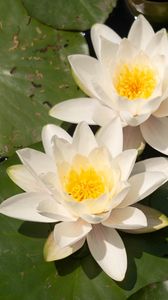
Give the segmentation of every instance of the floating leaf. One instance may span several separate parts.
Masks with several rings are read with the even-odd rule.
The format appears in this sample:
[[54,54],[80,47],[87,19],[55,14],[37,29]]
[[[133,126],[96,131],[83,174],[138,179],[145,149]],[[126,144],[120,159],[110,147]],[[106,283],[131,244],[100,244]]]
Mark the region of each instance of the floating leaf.
[[129,300],[163,300],[167,300],[168,298],[168,280],[163,282],[158,283],[154,283],[150,285],[139,291],[129,298]]
[[46,24],[50,25],[57,29],[83,31],[89,29],[93,24],[97,22],[102,23],[108,18],[108,16],[112,11],[116,4],[116,0],[80,0],[82,1],[76,0],[35,0],[37,1],[31,0],[22,0],[24,4],[30,15],[38,19]]
[[57,103],[61,100],[80,96],[81,92],[77,88],[73,81],[67,59],[67,55],[74,53],[87,53],[87,45],[83,36],[79,33],[57,31],[36,21],[28,16],[20,0],[7,0],[5,1],[0,1],[0,97],[0,156],[11,154],[15,149],[31,144],[40,140],[41,126],[47,123],[57,122],[54,119],[48,116],[48,111],[51,106]]

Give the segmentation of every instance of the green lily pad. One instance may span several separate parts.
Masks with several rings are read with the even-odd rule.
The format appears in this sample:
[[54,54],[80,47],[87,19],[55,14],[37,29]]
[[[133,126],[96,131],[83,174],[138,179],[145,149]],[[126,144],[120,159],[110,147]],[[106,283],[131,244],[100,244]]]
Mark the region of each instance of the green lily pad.
[[139,291],[129,298],[129,300],[152,300],[167,300],[168,298],[168,281],[163,281],[165,282],[154,283],[150,285]]
[[[104,299],[109,300],[125,300],[142,288],[156,282],[164,281],[167,279],[168,261],[167,257],[168,251],[168,246],[167,242],[168,232],[168,228],[149,234],[135,235],[120,233],[122,237],[126,247],[128,255],[128,270],[124,281],[120,283],[115,282],[104,273],[90,255],[86,245],[80,251],[65,259],[56,262],[46,263],[43,258],[43,247],[46,239],[51,229],[51,225],[20,221],[0,215],[0,299],[6,300],[34,300],[38,299],[49,300],[59,299],[70,300],[100,300]],[[19,162],[18,158],[14,155],[6,161],[0,162],[0,202],[13,195],[22,192],[9,178],[6,173],[6,168]],[[166,198],[167,184],[156,193],[160,200],[160,207],[163,203],[162,211],[166,213],[168,206]],[[152,199],[155,199],[155,192],[150,198],[152,204]],[[34,148],[41,149],[41,143]]]
[[5,155],[9,155],[18,148],[31,144],[40,140],[41,127],[47,123],[57,122],[54,119],[48,116],[48,110],[52,106],[60,101],[82,95],[81,91],[78,90],[72,78],[71,73],[67,59],[67,55],[75,53],[88,53],[87,45],[84,37],[79,33],[58,31],[44,25],[29,17],[20,0],[6,0],[0,2],[0,156]]
[[57,29],[83,31],[89,29],[93,24],[97,22],[102,23],[108,18],[108,16],[116,5],[116,0],[91,0],[93,1],[87,0],[49,0],[51,1],[45,0],[22,0],[27,10],[30,15],[47,24],[52,26]]

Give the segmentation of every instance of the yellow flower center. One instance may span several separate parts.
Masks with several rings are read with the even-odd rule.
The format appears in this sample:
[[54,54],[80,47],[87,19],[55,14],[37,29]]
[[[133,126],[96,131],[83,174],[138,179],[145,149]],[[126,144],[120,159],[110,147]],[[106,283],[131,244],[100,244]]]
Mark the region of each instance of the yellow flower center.
[[114,78],[114,85],[117,91],[120,96],[128,98],[130,100],[135,100],[139,98],[147,99],[150,97],[154,90],[156,86],[156,74],[154,70],[148,66],[144,65],[141,65],[137,64],[133,65],[123,64],[117,71]]
[[65,189],[68,194],[72,196],[75,200],[80,202],[81,201],[87,199],[95,199],[97,198],[105,192],[105,188],[106,184],[105,183],[105,179],[102,173],[100,172],[96,172],[96,171],[93,167],[89,167],[86,169],[82,169],[78,172],[74,169],[72,168],[69,173],[67,179],[65,186]]

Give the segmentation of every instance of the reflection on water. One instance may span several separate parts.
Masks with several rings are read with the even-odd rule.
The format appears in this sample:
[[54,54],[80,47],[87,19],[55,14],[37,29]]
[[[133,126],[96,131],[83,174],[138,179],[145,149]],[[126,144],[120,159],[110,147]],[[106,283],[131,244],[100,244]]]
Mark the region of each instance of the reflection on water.
[[156,29],[158,29],[162,27],[168,27],[168,1],[162,0],[152,0],[154,1],[148,0],[125,0],[128,7],[133,15],[143,14],[149,21],[153,23],[154,27],[156,27]]

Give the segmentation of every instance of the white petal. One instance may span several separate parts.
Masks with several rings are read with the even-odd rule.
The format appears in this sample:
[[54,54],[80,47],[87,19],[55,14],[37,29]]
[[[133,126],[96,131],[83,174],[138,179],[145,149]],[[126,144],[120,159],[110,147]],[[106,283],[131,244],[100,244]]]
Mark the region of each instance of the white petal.
[[76,219],[62,204],[58,202],[60,199],[57,201],[56,200],[51,198],[52,199],[49,199],[41,201],[37,207],[37,211],[42,215],[51,218],[61,221],[75,221]]
[[129,205],[131,205],[143,199],[149,195],[153,192],[164,183],[167,179],[164,173],[160,172],[146,172],[138,174],[137,174],[131,177],[128,181],[130,184],[130,188],[128,193],[126,197],[123,201],[118,207],[125,207]]
[[121,111],[120,114],[121,117],[124,122],[125,123],[130,126],[137,126],[144,122],[150,117],[150,113],[137,115],[134,115],[128,111]]
[[147,220],[145,215],[141,210],[134,207],[126,207],[124,208],[117,208],[113,210],[109,218],[103,222],[103,225],[110,227],[124,230],[125,229],[138,229],[147,226]]
[[[105,170],[113,168],[114,166],[111,166],[112,162],[111,156],[107,148],[105,147],[99,147],[95,149],[90,153],[88,158],[92,165],[95,169],[96,170]],[[118,165],[115,164],[115,166],[118,170]]]
[[78,125],[77,126],[73,136],[73,145],[77,153],[79,153],[87,156],[92,150],[98,146],[94,135],[92,131],[88,125],[84,122],[83,122]]
[[143,150],[145,146],[145,142],[142,135],[139,127],[138,127],[127,126],[123,128],[123,139],[124,143],[123,148],[124,150],[129,149],[137,149],[140,154]]
[[49,195],[48,195],[44,193],[22,193],[9,198],[0,204],[0,213],[1,213],[7,216],[27,221],[43,222],[47,223],[51,222],[55,222],[58,221],[52,218],[45,217],[39,214],[37,210],[37,207],[41,201],[45,200],[50,199]]
[[142,134],[147,143],[155,149],[167,155],[168,155],[168,118],[156,118],[152,116],[146,122],[140,126]]
[[141,108],[141,112],[142,110],[143,114],[151,114],[156,111],[159,107],[162,101],[162,97],[160,97],[162,94],[163,93],[161,89],[162,88],[161,84],[158,86],[157,86],[152,96],[153,96],[153,99],[149,99],[148,101],[144,100],[142,101],[144,102],[142,107]]
[[54,117],[61,120],[73,123],[78,123],[84,121],[88,123],[88,124],[95,125],[94,119],[93,118],[96,108],[100,106],[100,104],[98,100],[91,98],[78,98],[76,99],[72,99],[61,102],[57,104],[50,110],[49,114]]
[[92,228],[92,226],[84,221],[80,219],[78,221],[74,222],[63,222],[55,225],[54,232],[54,238],[56,242],[59,247],[64,247],[69,246],[77,242],[86,236],[88,233]]
[[107,69],[112,74],[113,69],[113,65],[114,65],[117,53],[119,46],[119,45],[114,42],[109,41],[109,40],[103,38],[103,37],[99,37],[101,38],[101,45],[100,58],[99,58],[101,62]]
[[81,89],[88,95],[93,98],[101,99],[106,98],[110,98],[110,96],[112,92],[112,83],[107,77],[104,69],[100,62],[94,58],[86,55],[72,55],[68,57],[68,58],[73,71],[74,77],[75,80]]
[[[167,78],[168,70],[167,61],[167,57],[163,55],[156,55],[152,57],[152,59],[151,64],[153,68],[154,69],[156,70],[157,78],[157,84],[155,89],[152,95],[152,98],[154,94],[155,95],[156,90],[158,94],[158,95],[162,97],[162,100],[165,99],[165,91],[167,88]],[[159,90],[160,88],[160,92]]]
[[57,164],[63,161],[70,162],[72,162],[71,161],[75,154],[76,153],[74,148],[73,145],[64,139],[59,138],[55,136],[54,138],[53,136],[53,143],[54,145],[53,150],[54,158]]
[[52,140],[54,136],[56,136],[63,139],[67,140],[70,144],[72,140],[72,137],[63,129],[59,126],[53,125],[54,124],[49,124],[45,126],[44,126],[42,130],[42,140],[43,144],[46,154],[52,157],[53,157],[53,142]]
[[145,49],[146,45],[147,45],[154,35],[154,32],[151,25],[150,26],[149,22],[141,15],[140,14],[134,22],[130,30],[128,35],[128,39],[138,48],[143,49]]
[[107,26],[103,24],[96,24],[92,26],[91,31],[91,37],[94,49],[97,56],[99,59],[101,56],[101,39],[103,36],[103,38],[118,44],[119,43],[121,39],[118,34],[111,29]]
[[22,189],[27,192],[39,192],[43,190],[41,186],[41,185],[38,184],[38,182],[34,176],[28,171],[24,165],[16,165],[9,167],[7,170],[8,175],[15,184],[16,184]]
[[62,259],[72,254],[78,250],[82,247],[85,241],[85,238],[84,238],[80,240],[76,243],[72,245],[62,248],[58,246],[58,245],[54,239],[54,236],[53,231],[49,236],[45,244],[44,249],[44,257],[46,261],[52,261]]
[[147,46],[146,51],[149,55],[151,57],[155,55],[162,55],[167,56],[168,50],[168,42],[166,29],[162,29],[156,33],[151,40]]
[[147,172],[153,172],[160,171],[164,173],[166,177],[167,175],[168,177],[168,159],[163,157],[158,157],[154,158],[150,158],[142,161],[137,162],[134,167],[132,173],[135,174],[141,173],[146,171]]
[[25,165],[30,167],[31,169],[35,171],[35,172],[38,176],[49,172],[56,172],[56,169],[52,159],[50,157],[43,153],[39,151],[33,149],[27,148],[23,148],[25,149],[18,150],[17,153],[20,159]]
[[[143,99],[138,99],[138,102],[136,98],[136,101],[130,101],[128,98],[124,97],[118,95],[117,102],[117,109],[120,113],[121,115],[121,112],[124,113],[126,112],[130,114],[132,118],[137,115],[141,114],[142,100]],[[143,101],[144,103],[144,100]]]
[[113,157],[115,157],[122,152],[123,142],[123,135],[121,122],[119,118],[114,118],[110,123],[100,129],[99,130],[96,135],[96,139],[99,145],[107,147]]
[[123,38],[119,46],[119,48],[117,54],[117,62],[121,63],[122,65],[123,61],[125,63],[130,63],[138,53],[137,49],[134,46],[128,39],[124,38],[124,40]]
[[137,150],[133,149],[129,149],[131,150],[127,150],[118,155],[116,159],[117,159],[117,163],[119,164],[121,172],[121,180],[124,181],[128,179],[129,175],[130,175],[135,163],[137,156]]
[[125,198],[129,191],[130,187],[131,186],[127,183],[122,183],[121,188],[121,189],[118,193],[112,200],[110,207],[110,211],[111,210],[117,207],[118,208]]
[[136,207],[142,211],[145,215],[147,220],[147,226],[143,228],[138,229],[134,229],[126,230],[130,233],[134,233],[137,234],[142,233],[146,233],[156,231],[168,226],[168,219],[164,214],[157,210],[153,208],[139,204],[136,204]]
[[168,99],[165,99],[160,105],[158,109],[153,113],[154,116],[160,118],[160,117],[164,117],[168,116]]
[[102,104],[99,106],[97,106],[96,110],[95,110],[93,118],[95,122],[95,124],[99,125],[100,126],[104,126],[111,122],[111,120],[112,120],[117,116],[117,112],[111,108],[106,106]]
[[41,178],[50,173],[52,173],[55,178],[57,184],[56,167],[53,161],[50,156],[48,156],[45,154],[39,151],[33,149],[25,148],[24,149],[16,151],[20,159],[25,166],[32,175],[36,180],[41,188],[42,189],[46,192],[50,194],[51,194],[51,192],[49,188],[45,184]]
[[90,233],[88,234],[87,239],[89,248],[92,255],[97,262],[103,270],[106,273],[112,278],[117,281],[121,281],[124,279],[127,267],[127,257],[124,245],[119,235],[114,229],[105,227],[101,225],[95,225]]
[[108,212],[106,213],[102,213],[97,215],[95,214],[96,215],[88,214],[81,214],[81,218],[87,222],[91,224],[98,224],[100,223],[108,217],[110,213]]

